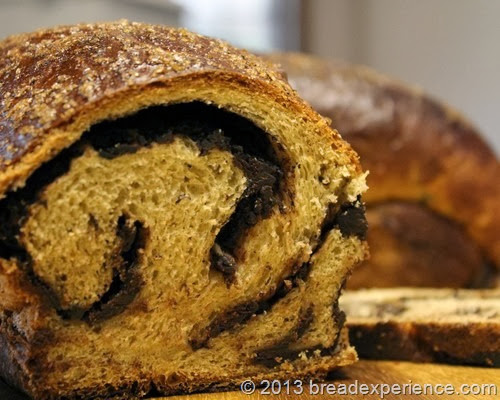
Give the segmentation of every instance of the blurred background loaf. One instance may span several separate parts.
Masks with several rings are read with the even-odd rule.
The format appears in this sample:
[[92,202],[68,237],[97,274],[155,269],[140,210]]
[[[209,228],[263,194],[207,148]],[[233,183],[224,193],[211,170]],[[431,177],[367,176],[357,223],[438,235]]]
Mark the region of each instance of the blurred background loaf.
[[272,61],[280,64],[293,87],[323,115],[333,120],[333,124],[360,155],[364,168],[370,171],[368,182],[370,189],[364,197],[367,204],[371,258],[355,271],[348,284],[349,288],[405,286],[444,287],[487,287],[493,285],[496,276],[495,267],[500,266],[500,165],[494,153],[480,135],[476,128],[455,110],[414,88],[380,74],[368,68],[295,53],[283,53],[267,56]]

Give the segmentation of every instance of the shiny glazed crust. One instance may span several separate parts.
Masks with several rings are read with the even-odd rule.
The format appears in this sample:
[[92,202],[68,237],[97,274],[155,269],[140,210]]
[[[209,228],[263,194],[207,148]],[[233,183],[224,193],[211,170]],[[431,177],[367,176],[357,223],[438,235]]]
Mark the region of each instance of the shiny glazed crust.
[[334,125],[360,156],[364,169],[369,170],[368,183],[370,189],[365,197],[368,206],[382,204],[389,201],[418,203],[462,226],[470,237],[480,246],[491,262],[500,268],[500,165],[494,153],[482,139],[475,128],[457,111],[431,98],[420,90],[382,75],[366,67],[326,60],[303,54],[285,53],[265,56],[280,66],[286,73],[291,84],[318,112],[332,120]]

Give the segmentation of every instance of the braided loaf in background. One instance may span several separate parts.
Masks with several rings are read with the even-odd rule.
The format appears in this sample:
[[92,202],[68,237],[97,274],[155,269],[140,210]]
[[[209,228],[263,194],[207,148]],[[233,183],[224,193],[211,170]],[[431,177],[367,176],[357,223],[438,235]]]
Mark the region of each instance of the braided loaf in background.
[[231,386],[247,378],[307,376],[320,376],[332,368],[356,361],[356,352],[349,346],[337,300],[350,269],[366,256],[364,209],[360,197],[366,187],[357,156],[321,116],[298,98],[276,70],[249,53],[186,31],[125,22],[61,27],[7,38],[0,47],[0,375],[36,399],[142,396],[150,392],[165,394]]
[[365,197],[369,227],[368,235],[371,257],[357,268],[349,282],[348,288],[408,286],[451,287],[478,287],[494,285],[500,263],[500,165],[494,153],[481,138],[476,129],[456,111],[424,94],[419,90],[382,75],[368,68],[319,58],[303,54],[286,53],[267,55],[267,59],[281,66],[293,88],[321,114],[331,119],[333,124],[358,153],[364,168],[369,171],[368,182],[370,189]]

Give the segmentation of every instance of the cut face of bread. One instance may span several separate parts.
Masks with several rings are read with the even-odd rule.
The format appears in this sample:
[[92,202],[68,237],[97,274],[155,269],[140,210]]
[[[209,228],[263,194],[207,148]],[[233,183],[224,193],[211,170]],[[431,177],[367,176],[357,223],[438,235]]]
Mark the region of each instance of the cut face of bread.
[[355,291],[348,291],[342,296],[341,307],[347,314],[350,338],[361,358],[409,360],[423,362],[440,362],[458,364],[468,364],[500,367],[500,290],[467,290],[408,288],[389,288],[387,289],[370,289]]
[[[306,376],[320,376],[332,368],[354,362],[357,355],[349,345],[337,301],[350,269],[366,256],[364,208],[359,195],[367,188],[355,153],[323,119],[297,98],[278,73],[256,57],[218,42],[179,30],[124,22],[61,28],[10,38],[0,44],[1,141],[0,164],[0,375],[32,396],[39,399],[146,395],[150,391],[169,394],[235,385],[247,378]],[[15,78],[16,67],[22,69],[21,80]]]

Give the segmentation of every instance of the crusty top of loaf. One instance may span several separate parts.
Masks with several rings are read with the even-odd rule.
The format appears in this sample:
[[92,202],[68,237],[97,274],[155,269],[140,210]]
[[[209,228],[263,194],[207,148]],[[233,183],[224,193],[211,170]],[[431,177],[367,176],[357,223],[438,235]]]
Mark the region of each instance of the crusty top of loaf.
[[[168,81],[206,74],[224,74],[228,79],[243,85],[256,81],[258,87],[277,102],[286,103],[314,121],[322,118],[302,101],[289,86],[281,73],[269,63],[246,51],[236,49],[222,41],[209,38],[181,29],[123,21],[116,22],[57,27],[32,33],[11,36],[0,42],[0,196],[10,189],[21,186],[33,169],[78,138],[54,138],[48,142],[53,130],[69,124],[85,110],[92,112],[92,107],[98,108],[101,101],[118,96],[132,88],[151,87]],[[325,134],[332,136],[332,144],[346,152],[359,171],[356,153],[329,128]]]

